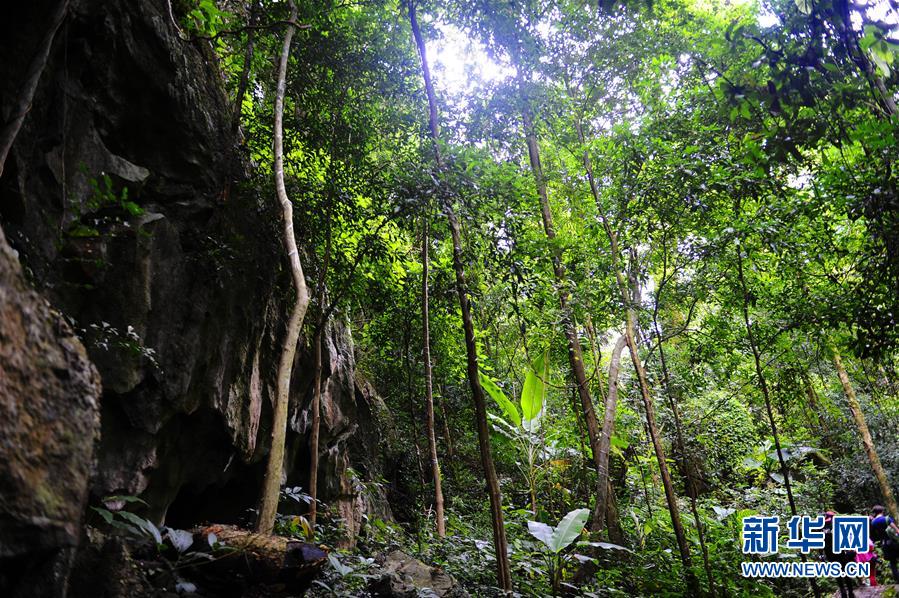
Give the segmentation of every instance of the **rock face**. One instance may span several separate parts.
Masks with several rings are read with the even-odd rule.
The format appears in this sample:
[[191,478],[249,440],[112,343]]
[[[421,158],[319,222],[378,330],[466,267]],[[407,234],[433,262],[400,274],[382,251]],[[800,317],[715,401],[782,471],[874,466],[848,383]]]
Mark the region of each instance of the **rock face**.
[[[237,522],[255,505],[270,437],[275,375],[290,281],[281,259],[278,216],[273,199],[251,188],[230,127],[230,109],[215,58],[203,42],[185,42],[177,36],[163,1],[152,0],[83,0],[71,2],[71,14],[61,30],[29,114],[0,179],[0,222],[40,291],[73,322],[102,378],[101,434],[91,491],[94,500],[110,494],[140,495],[148,504],[147,518],[184,527],[204,521]],[[329,322],[325,356],[320,497],[351,521],[359,521],[363,509],[389,515],[386,504],[359,497],[357,485],[346,473],[350,465],[366,481],[380,475],[380,439],[373,418],[384,411],[378,396],[356,378],[352,344],[344,325]],[[25,57],[43,35],[43,22],[53,2],[16,3],[0,25],[0,109],[10,105]],[[312,375],[308,348],[298,352],[291,403],[287,482],[306,486],[308,408]]]
[[52,310],[46,300],[30,288],[22,274],[17,256],[7,243],[0,228],[0,595],[51,595],[63,585],[68,562],[80,536],[80,526],[92,467],[93,449],[99,430],[100,380],[81,343],[59,313]]
[[381,565],[384,573],[377,579],[373,580],[368,589],[373,596],[388,598],[415,598],[422,595],[435,596],[443,598],[467,598],[467,592],[459,586],[453,577],[435,567],[431,567],[403,552],[396,550],[386,555]]

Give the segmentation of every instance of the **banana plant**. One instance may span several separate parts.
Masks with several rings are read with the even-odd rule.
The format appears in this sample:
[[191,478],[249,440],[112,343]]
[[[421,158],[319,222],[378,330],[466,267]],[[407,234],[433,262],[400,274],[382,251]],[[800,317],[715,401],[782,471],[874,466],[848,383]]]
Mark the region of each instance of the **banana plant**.
[[545,456],[546,448],[541,431],[541,421],[544,413],[546,386],[548,371],[547,355],[543,353],[528,368],[518,405],[511,401],[495,381],[485,374],[480,374],[482,387],[501,409],[503,417],[488,412],[494,430],[513,441],[524,456],[525,465],[519,465],[528,483],[531,510],[536,516],[537,510],[536,490],[538,471],[538,460]]
[[553,596],[557,596],[561,580],[563,557],[563,551],[571,545],[581,534],[590,515],[590,509],[582,508],[571,511],[562,518],[558,525],[552,526],[536,521],[528,521],[528,530],[530,534],[542,542],[546,548]]

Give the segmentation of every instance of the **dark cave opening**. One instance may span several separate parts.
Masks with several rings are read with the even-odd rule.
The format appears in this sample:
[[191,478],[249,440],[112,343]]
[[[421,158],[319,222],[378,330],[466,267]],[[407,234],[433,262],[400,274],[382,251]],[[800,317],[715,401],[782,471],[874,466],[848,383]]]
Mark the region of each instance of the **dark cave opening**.
[[240,462],[236,455],[227,468],[228,477],[219,482],[200,488],[189,484],[182,487],[167,510],[165,521],[167,526],[179,529],[187,529],[208,523],[232,524],[243,526],[250,526],[254,523],[256,504],[258,500],[264,472],[264,462],[248,465]]

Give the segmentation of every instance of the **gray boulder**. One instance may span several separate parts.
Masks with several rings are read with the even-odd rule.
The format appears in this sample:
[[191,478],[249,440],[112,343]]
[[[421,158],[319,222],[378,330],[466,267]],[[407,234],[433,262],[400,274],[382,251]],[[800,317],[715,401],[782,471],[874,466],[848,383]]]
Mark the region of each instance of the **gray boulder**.
[[430,566],[399,550],[395,550],[385,556],[382,565],[383,575],[370,584],[369,590],[373,596],[396,598],[416,598],[422,596],[435,596],[443,598],[462,598],[468,596],[467,592],[458,584],[454,578],[437,567]]

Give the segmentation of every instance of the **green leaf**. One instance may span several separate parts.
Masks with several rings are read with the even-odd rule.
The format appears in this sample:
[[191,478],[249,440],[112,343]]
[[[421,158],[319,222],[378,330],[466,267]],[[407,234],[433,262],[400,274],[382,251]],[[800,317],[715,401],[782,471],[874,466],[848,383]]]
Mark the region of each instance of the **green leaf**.
[[553,538],[554,528],[541,522],[533,521],[528,521],[528,531],[533,536],[542,542],[552,551],[553,546]]
[[589,509],[583,508],[574,510],[565,515],[558,525],[554,528],[540,522],[534,521],[528,521],[528,530],[535,537],[540,540],[556,555],[566,548],[579,537],[590,514]]
[[812,4],[811,0],[794,0],[798,10],[804,15],[810,15],[812,11]]
[[129,214],[135,216],[139,216],[143,214],[144,210],[137,204],[133,202],[129,201],[123,201],[122,206]]
[[545,353],[539,356],[528,370],[522,390],[520,401],[522,418],[524,420],[530,422],[539,418],[543,410],[545,394],[546,381],[548,373],[547,358]]
[[83,225],[77,225],[68,232],[69,236],[74,237],[83,238],[92,237],[96,237],[100,236],[100,232],[96,228],[90,227]]
[[353,572],[353,568],[348,566],[341,563],[338,557],[333,553],[329,553],[328,558],[329,562],[336,572],[342,577],[344,577],[349,574]]
[[506,415],[508,420],[513,423],[516,427],[521,426],[521,416],[516,406],[508,399],[504,393],[494,381],[483,373],[479,373],[481,384],[490,397],[494,399]]
[[118,511],[118,515],[124,519],[135,525],[153,538],[157,544],[162,544],[162,538],[159,529],[151,522],[139,516],[127,511]]
[[628,552],[634,552],[626,547],[617,544],[605,542],[591,541],[587,541],[583,542],[578,542],[578,546],[588,546],[605,550],[620,550]]
[[113,513],[107,509],[103,509],[96,507],[90,507],[97,513],[105,520],[107,524],[111,524],[113,520]]
[[612,447],[617,448],[623,450],[629,448],[629,442],[625,439],[615,435],[610,437],[610,443]]
[[864,28],[864,35],[858,42],[862,50],[867,50],[879,40],[881,33],[878,27],[873,25],[866,25]]

